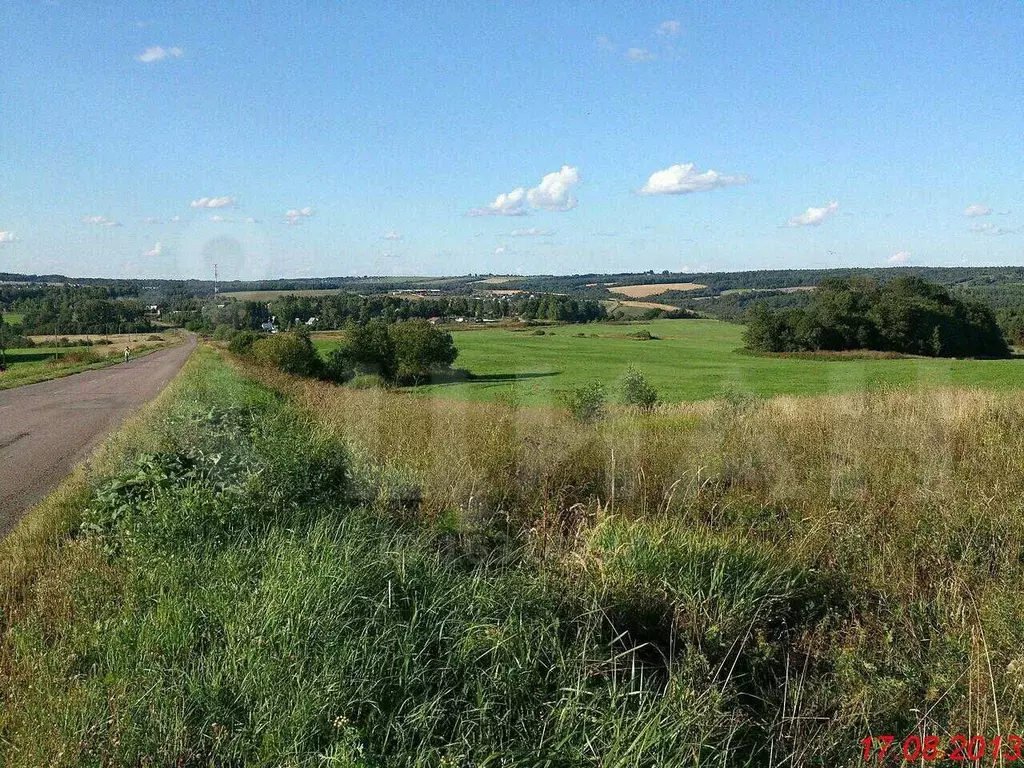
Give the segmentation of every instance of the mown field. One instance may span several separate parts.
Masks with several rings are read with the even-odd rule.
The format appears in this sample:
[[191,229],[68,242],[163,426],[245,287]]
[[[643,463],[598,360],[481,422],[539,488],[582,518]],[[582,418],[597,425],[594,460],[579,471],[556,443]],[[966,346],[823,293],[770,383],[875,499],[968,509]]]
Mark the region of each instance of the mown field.
[[1024,474],[1024,401],[1019,394],[948,389],[810,398],[743,399],[666,406],[651,414],[616,408],[596,423],[576,423],[563,411],[505,402],[450,403],[388,390],[358,390],[231,362],[204,347],[160,400],[122,432],[102,456],[29,517],[0,548],[0,763],[6,766],[594,766],[860,766],[864,735],[954,734],[1009,735],[1024,728]]
[[[557,391],[596,379],[612,389],[629,364],[643,372],[667,402],[701,400],[739,391],[763,396],[836,394],[889,387],[910,388],[962,386],[1008,389],[1024,386],[1024,360],[873,359],[811,360],[754,356],[741,353],[742,326],[710,320],[661,320],[642,324],[606,324],[572,325],[545,329],[544,335],[534,335],[533,330],[483,329],[452,333],[460,354],[455,365],[473,372],[475,380],[421,388],[425,394],[471,400],[486,400],[501,396],[514,384],[517,394],[526,402],[538,404],[554,402]],[[640,342],[629,335],[645,330],[659,339]],[[317,344],[324,353],[338,342],[323,339]]]
[[[110,336],[111,344],[94,344],[90,346],[48,347],[44,343],[50,337],[33,337],[38,342],[42,342],[40,346],[4,350],[8,369],[0,374],[0,390],[7,389],[73,374],[118,363],[125,347],[130,347],[134,356],[144,355],[164,346],[178,338],[176,334],[162,335],[159,340],[146,334],[135,334],[130,336],[126,334],[120,337],[116,335]],[[83,338],[101,339],[106,337],[96,336]]]

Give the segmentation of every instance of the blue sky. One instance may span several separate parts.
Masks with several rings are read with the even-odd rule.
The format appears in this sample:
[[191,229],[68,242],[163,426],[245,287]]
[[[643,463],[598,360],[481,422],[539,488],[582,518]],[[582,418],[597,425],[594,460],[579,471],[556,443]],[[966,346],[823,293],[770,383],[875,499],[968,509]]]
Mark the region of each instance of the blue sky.
[[7,1],[0,6],[0,271],[59,272],[71,275],[205,277],[216,261],[224,278],[365,274],[564,273],[661,269],[692,271],[857,265],[1024,264],[1024,3],[829,3],[335,3],[108,3]]

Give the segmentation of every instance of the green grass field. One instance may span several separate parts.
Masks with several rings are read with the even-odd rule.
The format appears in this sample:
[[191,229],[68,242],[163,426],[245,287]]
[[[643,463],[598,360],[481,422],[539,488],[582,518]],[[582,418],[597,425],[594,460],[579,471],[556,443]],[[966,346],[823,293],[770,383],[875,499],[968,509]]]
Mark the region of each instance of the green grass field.
[[[612,388],[630,363],[646,375],[665,401],[672,402],[713,398],[729,392],[744,391],[762,396],[785,395],[817,395],[886,387],[974,386],[1002,389],[1024,386],[1024,360],[872,359],[809,360],[751,356],[737,351],[742,345],[742,326],[711,320],[660,320],[642,324],[616,325],[601,324],[560,326],[535,336],[531,330],[488,329],[453,333],[460,354],[455,366],[471,371],[477,377],[472,381],[421,387],[419,391],[441,396],[475,400],[492,399],[514,384],[524,402],[539,404],[551,401],[557,391],[596,379]],[[632,340],[627,334],[645,330],[660,338],[649,341]],[[317,344],[323,353],[337,344],[325,339]]]

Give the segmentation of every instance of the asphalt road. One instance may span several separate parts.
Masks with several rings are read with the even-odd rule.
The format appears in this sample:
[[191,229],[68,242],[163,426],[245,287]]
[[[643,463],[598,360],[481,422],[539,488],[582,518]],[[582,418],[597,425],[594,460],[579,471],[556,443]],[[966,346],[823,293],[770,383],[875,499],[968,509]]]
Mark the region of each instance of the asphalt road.
[[59,484],[96,444],[129,415],[161,392],[196,346],[191,336],[186,343],[129,362],[0,392],[0,538],[4,537],[23,515]]

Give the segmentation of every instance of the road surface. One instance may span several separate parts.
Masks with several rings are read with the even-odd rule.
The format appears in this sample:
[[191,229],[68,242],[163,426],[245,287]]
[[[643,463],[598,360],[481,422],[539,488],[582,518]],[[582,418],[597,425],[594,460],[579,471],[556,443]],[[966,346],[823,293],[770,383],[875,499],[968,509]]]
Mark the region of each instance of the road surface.
[[129,415],[158,394],[179,369],[196,344],[190,336],[186,343],[117,365],[0,392],[0,538],[4,537],[25,513],[59,484],[96,444]]

